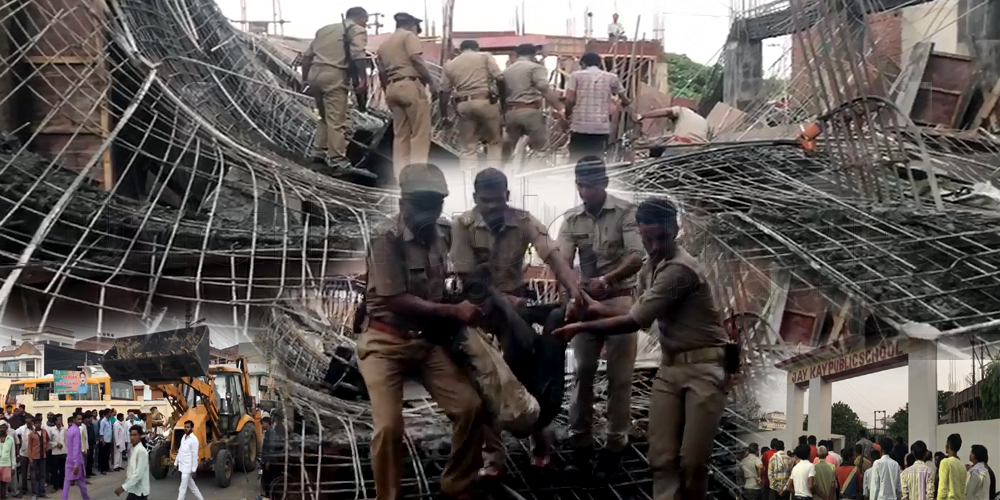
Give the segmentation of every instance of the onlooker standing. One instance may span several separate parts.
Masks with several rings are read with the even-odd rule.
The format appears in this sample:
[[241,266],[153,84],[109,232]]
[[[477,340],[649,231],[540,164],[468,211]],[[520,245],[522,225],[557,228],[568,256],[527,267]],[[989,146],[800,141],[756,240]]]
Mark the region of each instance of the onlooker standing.
[[844,458],[838,453],[834,451],[834,444],[833,440],[826,440],[824,444],[827,447],[828,451],[827,461],[830,463],[836,468],[841,466],[843,462]]
[[33,431],[33,423],[30,417],[22,412],[23,419],[23,423],[17,430],[15,434],[15,439],[19,450],[18,456],[20,487],[20,492],[23,494],[29,491],[28,479],[30,462],[29,457],[29,436]]
[[[871,479],[874,467],[870,467],[864,471],[863,478],[863,495],[866,500],[870,500],[872,497],[872,486]],[[881,453],[876,449],[873,446],[870,453],[870,459],[872,464],[881,458]]]
[[815,467],[809,460],[810,454],[810,447],[807,445],[799,445],[795,450],[795,456],[799,461],[792,469],[789,481],[789,489],[794,499],[811,499],[816,488]]
[[122,470],[122,461],[126,451],[126,443],[128,440],[128,435],[125,429],[124,415],[118,414],[116,419],[113,424],[113,440],[114,444],[113,455],[113,470],[116,471]]
[[905,468],[905,464],[904,460],[908,450],[906,443],[902,437],[895,437],[895,445],[891,448],[890,457],[897,462],[901,469]]
[[15,447],[14,438],[7,434],[9,427],[5,420],[0,423],[0,500],[6,499],[8,485],[12,480],[12,475],[15,464],[16,451]]
[[814,466],[815,470],[814,491],[817,498],[824,500],[834,500],[836,493],[836,466],[832,463],[827,461],[828,453],[826,446],[822,445],[817,448],[817,460]]
[[48,433],[44,430],[41,418],[37,417],[34,421],[33,426],[33,430],[28,435],[28,457],[31,468],[31,491],[35,497],[44,496],[46,492],[45,486],[46,472],[46,464],[45,451],[48,447],[49,443],[49,438]]
[[815,461],[818,456],[818,452],[817,439],[815,435],[810,435],[807,439],[807,444],[809,445],[810,451],[809,459],[810,463],[815,463]]
[[761,460],[758,455],[758,443],[749,443],[746,457],[741,462],[741,466],[743,473],[744,480],[743,497],[746,500],[761,500],[761,489],[763,465]]
[[972,446],[969,459],[973,466],[968,471],[968,475],[966,489],[966,500],[993,500],[990,491],[991,481],[989,471],[986,466],[988,459],[988,453],[985,447],[977,444]]
[[63,489],[64,484],[65,468],[67,457],[67,449],[66,445],[67,437],[67,430],[63,425],[64,423],[62,415],[55,415],[53,427],[49,429],[50,439],[52,445],[52,449],[49,463],[47,465],[50,471],[52,485],[55,490]]
[[775,438],[770,441],[770,448],[761,455],[762,467],[762,488],[765,498],[764,500],[774,500],[774,492],[770,487],[770,482],[768,477],[769,463],[771,459],[778,451],[776,448],[779,440]]
[[839,497],[843,500],[857,500],[863,493],[863,475],[858,467],[855,463],[854,450],[850,448],[844,448],[842,451],[843,461],[836,471],[836,476],[839,487]]
[[901,500],[934,500],[936,487],[936,472],[934,468],[926,464],[924,460],[928,454],[926,444],[922,441],[915,441],[910,449],[912,453],[908,457],[905,470],[901,473]]
[[[900,475],[901,471],[899,464],[895,462],[889,454],[885,452],[878,460],[873,463],[872,470],[872,474],[870,478],[870,500],[898,500],[901,495]],[[880,445],[883,450],[891,450],[893,445],[892,440],[884,437],[880,439]]]
[[565,104],[565,113],[570,122],[569,128],[570,132],[569,146],[570,162],[575,162],[584,156],[593,155],[603,159],[605,150],[612,132],[611,116],[609,112],[614,94],[618,96],[623,107],[630,104],[618,75],[603,70],[601,56],[595,53],[587,52],[580,58],[581,69],[571,73],[566,89]]
[[794,464],[793,459],[786,454],[784,442],[779,440],[776,444],[774,448],[776,452],[770,459],[768,467],[768,479],[774,500],[788,500],[788,484],[791,471]]
[[100,441],[99,456],[99,470],[102,475],[106,475],[107,471],[110,470],[110,460],[112,451],[113,433],[112,425],[108,418],[108,410],[101,410],[99,414],[100,415],[99,430]]
[[150,492],[149,483],[149,472],[148,453],[145,447],[141,444],[143,433],[142,426],[135,425],[130,428],[129,435],[130,441],[133,447],[133,452],[130,456],[127,467],[127,474],[125,482],[116,489],[115,493],[117,497],[125,492],[129,493],[126,500],[147,500]]
[[860,457],[865,458],[871,456],[871,449],[873,448],[873,444],[867,437],[867,432],[864,428],[859,431],[859,439],[856,443],[857,445],[861,445],[862,449],[860,453]]
[[937,496],[938,500],[965,500],[968,472],[963,464],[957,457],[957,453],[961,449],[962,439],[958,433],[949,435],[946,441],[946,449],[947,457],[941,460],[938,473],[939,477]]

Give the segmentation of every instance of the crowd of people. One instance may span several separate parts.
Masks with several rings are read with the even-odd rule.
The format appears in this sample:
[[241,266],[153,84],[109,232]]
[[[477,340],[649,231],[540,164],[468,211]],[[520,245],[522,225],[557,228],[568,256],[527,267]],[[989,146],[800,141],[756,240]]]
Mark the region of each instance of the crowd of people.
[[[144,456],[146,451],[142,443],[147,427],[147,418],[154,424],[163,419],[154,407],[151,415],[129,411],[125,414],[109,409],[85,411],[79,406],[67,419],[61,414],[28,414],[23,404],[0,417],[0,500],[5,500],[9,494],[18,499],[30,493],[33,499],[47,498],[49,493],[62,491],[62,498],[66,500],[70,487],[78,486],[84,499],[89,499],[86,486],[96,470],[99,474],[123,470],[122,463],[127,462],[134,449],[140,449]],[[126,482],[120,489],[129,493],[128,498],[142,500],[148,495],[148,480],[144,492]]]
[[971,445],[967,458],[971,465],[964,464],[959,454],[963,448],[960,434],[948,435],[944,452],[932,453],[922,440],[907,446],[904,439],[883,437],[874,442],[868,439],[867,431],[862,430],[855,445],[835,453],[833,440],[817,441],[816,436],[800,436],[798,445],[787,451],[784,441],[773,439],[769,447],[759,448],[758,443],[750,443],[741,464],[745,482],[743,492],[745,500],[838,500],[998,500],[996,476],[988,463],[988,449],[980,444]]

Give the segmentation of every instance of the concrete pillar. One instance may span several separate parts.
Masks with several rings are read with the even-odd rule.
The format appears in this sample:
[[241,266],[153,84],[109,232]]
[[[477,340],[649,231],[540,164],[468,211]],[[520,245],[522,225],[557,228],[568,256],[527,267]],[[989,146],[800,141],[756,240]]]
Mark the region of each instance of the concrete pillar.
[[784,439],[786,447],[786,450],[794,448],[797,443],[797,438],[803,434],[804,408],[806,389],[790,383],[787,390],[786,417],[786,435]]
[[819,376],[810,380],[809,385],[809,408],[808,435],[814,435],[820,440],[829,438],[832,432],[832,384]]
[[762,40],[750,40],[745,32],[735,24],[724,49],[723,102],[738,109],[745,110],[757,99],[762,97],[764,92]]
[[908,359],[908,442],[911,443],[917,440],[923,440],[930,450],[937,450],[936,436],[937,416],[937,346],[934,342],[923,341],[923,347],[909,354]]

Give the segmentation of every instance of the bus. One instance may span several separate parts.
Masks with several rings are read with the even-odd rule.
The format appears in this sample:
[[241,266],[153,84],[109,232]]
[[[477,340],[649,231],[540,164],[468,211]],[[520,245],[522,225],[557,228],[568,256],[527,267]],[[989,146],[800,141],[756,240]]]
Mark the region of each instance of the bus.
[[[112,382],[108,376],[87,377],[88,391],[84,394],[66,394],[56,395],[56,401],[102,401],[107,395],[113,400],[135,401],[134,387],[131,382]],[[18,396],[25,396],[21,401],[29,400],[38,402],[51,400],[51,396],[55,394],[54,381],[54,376],[50,374],[43,377],[19,380],[12,382],[8,390],[5,405],[18,405]]]
[[5,408],[9,410],[23,403],[28,414],[53,412],[65,414],[77,407],[92,409],[108,407],[146,412],[153,406],[168,411],[169,405],[164,399],[150,400],[143,400],[142,394],[137,401],[135,390],[132,381],[114,382],[100,367],[84,367],[88,389],[84,394],[55,394],[55,380],[52,374],[36,378],[16,380],[11,383],[4,398]]

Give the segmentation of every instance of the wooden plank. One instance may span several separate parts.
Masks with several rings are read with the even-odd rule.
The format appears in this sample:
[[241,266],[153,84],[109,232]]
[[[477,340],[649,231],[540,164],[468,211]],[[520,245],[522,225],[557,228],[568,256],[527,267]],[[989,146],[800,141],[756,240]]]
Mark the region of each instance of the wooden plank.
[[[100,133],[101,129],[99,110],[106,105],[106,97],[111,84],[109,77],[103,69],[93,70],[93,65],[72,64],[68,65],[50,65],[38,68],[30,81],[30,123],[44,125],[45,129],[62,131],[67,129],[74,130],[81,126],[92,133]],[[53,116],[46,123],[45,118],[54,111]]]
[[1000,101],[1000,79],[998,79],[992,90],[988,95],[984,96],[984,102],[971,125],[971,129],[974,130],[980,128],[986,120],[992,116],[997,109],[997,106]]
[[70,56],[93,57],[103,53],[107,44],[106,30],[108,21],[105,2],[98,0],[34,0],[27,4],[25,11],[28,22],[22,24],[24,36],[38,39],[28,52],[27,56],[55,56],[66,57]]
[[928,61],[934,46],[933,43],[920,42],[916,44],[913,48],[910,54],[910,60],[905,72],[905,78],[902,83],[903,87],[897,96],[896,104],[900,111],[905,116],[910,116],[918,93],[921,87],[926,71]]

